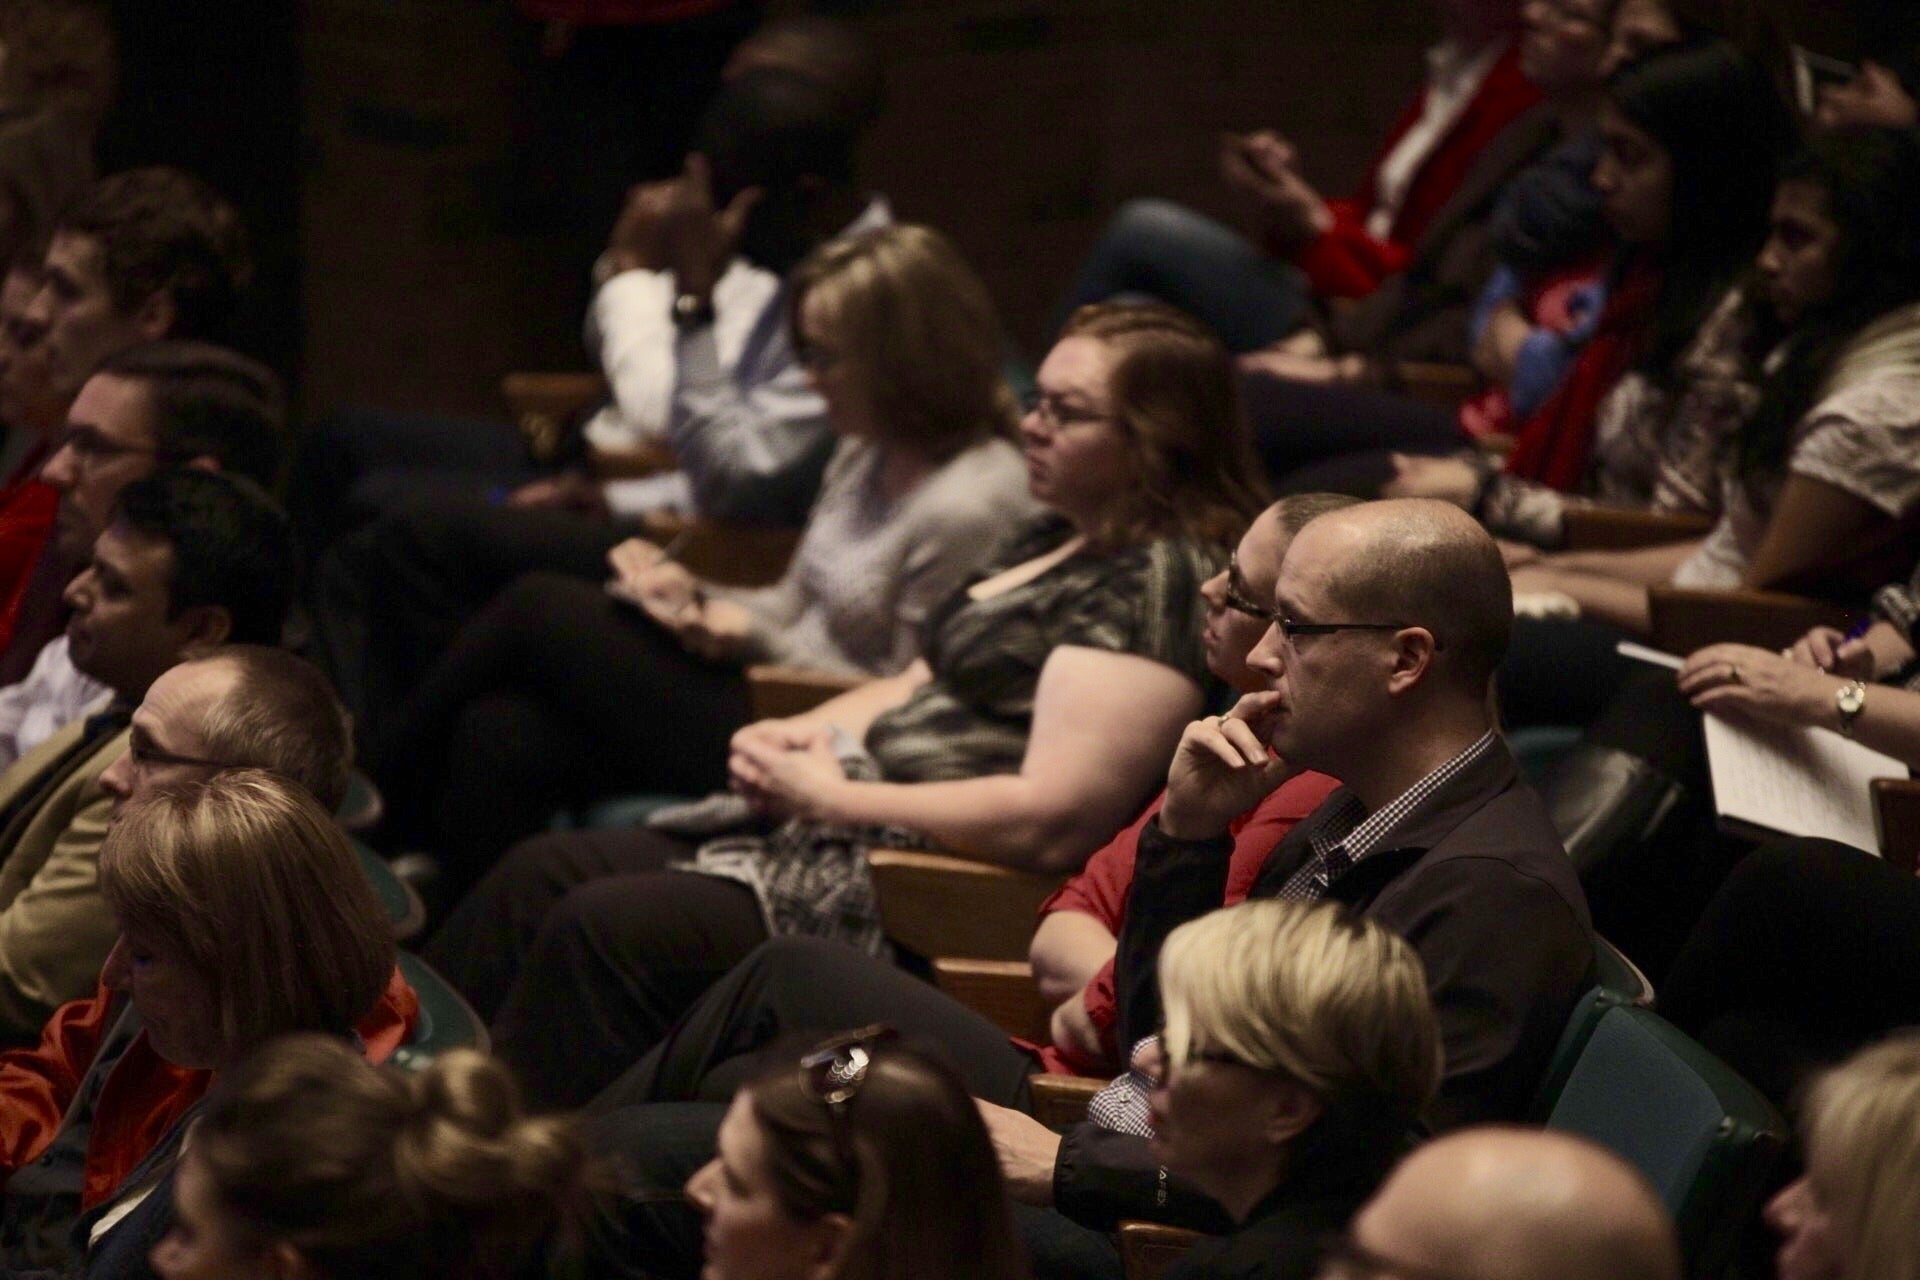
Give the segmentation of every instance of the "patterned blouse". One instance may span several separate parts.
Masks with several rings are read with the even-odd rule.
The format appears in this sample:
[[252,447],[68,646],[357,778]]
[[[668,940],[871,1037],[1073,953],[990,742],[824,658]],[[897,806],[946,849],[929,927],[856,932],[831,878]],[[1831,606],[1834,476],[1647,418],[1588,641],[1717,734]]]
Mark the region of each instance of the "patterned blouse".
[[[962,588],[929,617],[923,652],[934,677],[902,704],[875,718],[864,743],[887,780],[911,782],[957,779],[1017,772],[1025,751],[1040,670],[1053,648],[1068,645],[1136,654],[1170,666],[1205,688],[1210,679],[1201,638],[1205,613],[1197,588],[1225,563],[1223,550],[1178,539],[1164,539],[1110,553],[1078,552],[1033,579],[984,600],[974,600]],[[1072,526],[1055,515],[1026,528],[974,582],[1048,553],[1075,535]]]

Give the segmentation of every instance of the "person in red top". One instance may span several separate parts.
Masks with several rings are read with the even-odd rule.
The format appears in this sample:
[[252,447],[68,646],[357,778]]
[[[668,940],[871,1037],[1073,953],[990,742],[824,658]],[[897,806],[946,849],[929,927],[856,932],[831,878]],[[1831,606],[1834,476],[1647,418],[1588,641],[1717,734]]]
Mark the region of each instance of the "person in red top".
[[1136,200],[1122,207],[1083,266],[1061,314],[1080,304],[1119,294],[1145,293],[1187,310],[1209,324],[1234,351],[1256,351],[1298,330],[1311,299],[1362,298],[1411,265],[1423,239],[1501,134],[1540,103],[1543,95],[1522,75],[1516,39],[1520,5],[1516,0],[1436,0],[1444,37],[1428,54],[1427,80],[1395,121],[1352,196],[1328,200],[1306,178],[1298,149],[1272,130],[1224,137],[1220,160],[1223,179],[1252,204],[1262,250],[1221,224],[1166,200]]
[[55,1011],[37,1048],[0,1054],[0,1170],[8,1176],[0,1216],[0,1270],[68,1269],[119,1229],[109,1210],[138,1211],[145,1226],[172,1217],[164,1203],[139,1204],[149,1194],[162,1197],[188,1121],[214,1075],[277,1035],[307,1029],[351,1038],[376,1062],[390,1056],[418,1021],[418,999],[397,972],[391,928],[344,835],[304,787],[264,770],[228,770],[205,782],[155,791],[118,812],[101,852],[101,888],[122,931],[93,996]]

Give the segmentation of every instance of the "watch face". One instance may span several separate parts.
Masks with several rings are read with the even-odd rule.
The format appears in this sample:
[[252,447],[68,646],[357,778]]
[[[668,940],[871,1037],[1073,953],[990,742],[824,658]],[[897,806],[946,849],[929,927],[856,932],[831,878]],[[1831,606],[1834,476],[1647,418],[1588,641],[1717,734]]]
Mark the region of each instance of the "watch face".
[[1841,688],[1836,694],[1836,702],[1842,712],[1849,715],[1857,714],[1864,705],[1864,689],[1856,684],[1850,684]]

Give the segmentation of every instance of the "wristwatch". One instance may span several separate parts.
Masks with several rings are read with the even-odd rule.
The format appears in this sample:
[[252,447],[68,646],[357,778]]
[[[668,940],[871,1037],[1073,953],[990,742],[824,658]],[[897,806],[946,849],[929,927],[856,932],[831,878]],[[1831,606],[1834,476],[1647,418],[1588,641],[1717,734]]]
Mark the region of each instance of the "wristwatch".
[[673,299],[672,312],[675,325],[682,330],[707,326],[714,322],[715,312],[711,297],[692,293],[680,293]]
[[1864,708],[1866,685],[1858,679],[1848,682],[1835,691],[1835,703],[1838,711],[1840,732],[1851,738],[1855,721]]

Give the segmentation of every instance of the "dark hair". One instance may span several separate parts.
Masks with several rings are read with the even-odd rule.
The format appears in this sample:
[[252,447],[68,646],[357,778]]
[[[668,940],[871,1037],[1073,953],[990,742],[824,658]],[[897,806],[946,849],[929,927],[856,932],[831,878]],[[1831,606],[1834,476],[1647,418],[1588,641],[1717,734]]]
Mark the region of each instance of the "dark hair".
[[169,587],[169,618],[196,606],[220,606],[231,616],[230,638],[237,643],[273,645],[279,641],[290,599],[294,568],[291,533],[286,515],[265,491],[243,477],[184,468],[164,471],[128,485],[120,497],[112,520],[145,537],[168,542],[173,552]]
[[1773,0],[1660,0],[1684,38],[1717,37],[1726,40],[1757,65],[1767,75],[1782,103],[1794,101],[1795,60],[1787,23]]
[[1807,411],[1834,361],[1854,336],[1878,316],[1920,298],[1920,138],[1905,129],[1867,128],[1820,134],[1781,167],[1779,184],[1807,184],[1823,193],[1827,215],[1840,232],[1834,296],[1828,304],[1796,319],[1793,331],[1784,335],[1757,289],[1751,302],[1756,320],[1750,354],[1757,362],[1785,339],[1784,358],[1765,382],[1763,398],[1737,437],[1738,469],[1743,476],[1756,478],[1776,472],[1784,465],[1793,429]]
[[852,181],[859,122],[829,87],[810,77],[774,67],[761,67],[746,72],[723,87],[701,120],[695,147],[712,165],[715,202],[722,204],[749,186],[762,187],[766,198],[808,176],[842,183]]
[[736,47],[727,67],[733,78],[761,69],[776,68],[819,82],[834,94],[850,119],[863,128],[878,118],[885,104],[884,75],[874,42],[866,33],[844,21],[820,14],[800,14],[768,21]]
[[242,224],[234,207],[199,178],[176,168],[152,167],[121,172],[99,180],[83,191],[58,217],[54,233],[82,234],[100,243],[103,272],[116,311],[131,313],[156,294],[166,292],[176,315],[170,337],[214,337],[232,315],[252,270]]
[[165,340],[132,346],[106,358],[95,372],[142,383],[147,390],[154,433],[162,458],[182,463],[203,456],[214,458],[223,470],[244,476],[267,489],[275,488],[285,457],[285,403],[279,379],[266,367],[227,348],[197,341]]
[[1640,370],[1660,385],[1671,385],[1677,360],[1696,334],[1710,307],[1751,261],[1765,235],[1777,162],[1792,140],[1792,119],[1763,71],[1728,42],[1715,38],[1697,38],[1651,51],[1617,71],[1608,81],[1608,98],[1621,115],[1650,136],[1668,155],[1673,175],[1670,232],[1658,253],[1662,276],[1651,336],[1642,355]]
[[942,1062],[897,1044],[872,1045],[872,1058],[858,1091],[835,1111],[813,1093],[796,1065],[776,1068],[745,1088],[764,1137],[767,1172],[783,1208],[800,1221],[812,1221],[834,1211],[850,1216],[854,1233],[837,1275],[842,1280],[1017,1280],[1025,1271],[998,1162],[983,1122],[962,1079]]
[[1327,492],[1307,492],[1280,497],[1269,509],[1276,522],[1289,539],[1298,533],[1305,525],[1319,516],[1361,504],[1362,499],[1350,495]]
[[511,1074],[503,1065],[468,1049],[445,1053],[416,1076],[372,1066],[340,1040],[309,1034],[277,1039],[222,1078],[211,1095],[186,1159],[199,1162],[219,1204],[255,1245],[290,1244],[321,1276],[335,1278],[519,1277],[539,1245],[581,1213],[598,1175],[576,1123],[571,1118],[526,1116]]

